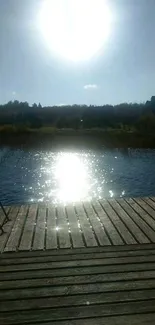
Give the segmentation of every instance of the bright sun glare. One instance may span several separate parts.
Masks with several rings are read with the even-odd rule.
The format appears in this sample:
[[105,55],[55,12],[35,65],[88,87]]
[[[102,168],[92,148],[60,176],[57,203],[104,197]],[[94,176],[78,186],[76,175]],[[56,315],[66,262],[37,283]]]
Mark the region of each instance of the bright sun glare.
[[79,157],[73,154],[67,153],[63,153],[63,154],[59,156],[57,162],[55,172],[55,177],[58,183],[58,187],[59,189],[57,195],[58,200],[64,201],[64,202],[81,200],[82,199],[88,196],[89,186],[88,173],[86,167]]
[[39,28],[45,39],[48,46],[52,51],[58,55],[74,61],[87,60],[89,59],[100,50],[105,43],[109,36],[111,24],[111,14],[109,6],[107,4],[107,0],[43,0],[41,6],[39,14]]

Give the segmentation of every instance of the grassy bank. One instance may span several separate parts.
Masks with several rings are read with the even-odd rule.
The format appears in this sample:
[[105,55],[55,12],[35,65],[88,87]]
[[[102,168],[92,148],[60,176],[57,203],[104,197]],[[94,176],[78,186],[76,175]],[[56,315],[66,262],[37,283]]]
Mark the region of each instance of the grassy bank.
[[155,148],[155,134],[146,134],[135,131],[111,129],[86,129],[88,130],[82,129],[78,130],[68,129],[58,129],[51,127],[43,127],[36,129],[20,127],[6,126],[2,126],[0,129],[0,145],[19,146],[37,146],[41,145],[48,146],[75,146],[100,147],[104,146],[108,148],[129,148],[127,147],[136,148]]

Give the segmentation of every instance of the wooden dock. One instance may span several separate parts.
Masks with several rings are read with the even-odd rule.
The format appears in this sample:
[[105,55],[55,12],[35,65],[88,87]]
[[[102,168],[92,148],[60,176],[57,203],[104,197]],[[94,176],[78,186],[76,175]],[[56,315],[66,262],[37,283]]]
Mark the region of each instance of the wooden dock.
[[[3,226],[5,232],[0,238],[0,299],[0,324],[35,325],[115,325],[155,325],[155,198],[133,198],[135,199],[103,200],[64,206],[28,205],[7,207],[9,220]],[[0,213],[0,220],[4,217]]]
[[[59,206],[56,207],[52,205],[39,204],[17,206],[7,207],[8,216],[10,220],[4,224],[3,228],[5,233],[0,237],[0,252],[18,251],[45,250],[63,248],[74,248],[121,245],[142,244],[155,243],[155,198],[144,198],[130,199],[107,200],[79,203],[75,205]],[[1,210],[0,219],[3,218],[3,213]]]
[[135,245],[113,246],[90,248],[43,251],[1,254],[0,263],[0,325],[21,325],[25,324],[50,325],[116,325],[155,325],[155,245],[146,244],[144,245]]

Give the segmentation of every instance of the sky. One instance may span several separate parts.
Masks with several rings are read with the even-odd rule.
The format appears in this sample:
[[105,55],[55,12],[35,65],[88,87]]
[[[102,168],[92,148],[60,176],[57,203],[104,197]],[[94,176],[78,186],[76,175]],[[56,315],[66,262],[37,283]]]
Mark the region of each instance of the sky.
[[[63,2],[63,10],[61,10],[66,25],[62,25],[59,10],[46,10],[47,17],[40,23],[42,10],[45,0],[0,0],[0,104],[12,100],[27,101],[31,104],[35,102],[44,105],[83,104],[89,105],[116,104],[124,102],[144,102],[155,94],[155,0],[106,0],[110,21],[108,25],[108,35],[104,40],[103,35],[105,27],[106,18],[103,11],[96,7],[89,8],[88,0],[82,0],[80,9],[73,17],[68,13],[70,0],[49,0],[53,2]],[[70,57],[71,52],[70,48],[81,44],[81,53],[86,50],[86,57],[81,59]],[[101,40],[100,48],[90,56],[95,47],[96,41]],[[48,23],[51,17],[52,25]],[[90,10],[92,15],[90,24]],[[71,44],[67,43],[65,39],[69,40]],[[100,0],[96,0],[96,6]],[[85,1],[85,6],[82,5]]]

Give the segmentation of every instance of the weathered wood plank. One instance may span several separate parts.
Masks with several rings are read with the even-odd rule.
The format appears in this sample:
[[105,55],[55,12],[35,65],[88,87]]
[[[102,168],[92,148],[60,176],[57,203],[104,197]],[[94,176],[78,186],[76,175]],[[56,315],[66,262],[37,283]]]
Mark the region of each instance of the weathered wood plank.
[[138,280],[143,280],[150,279],[155,280],[155,270],[144,270],[146,271],[130,272],[124,272],[108,274],[83,275],[76,275],[72,276],[43,278],[35,279],[29,279],[17,281],[12,280],[6,281],[0,281],[0,290],[17,289],[23,288],[44,287],[48,287],[62,285],[86,284],[93,283],[97,284],[97,283],[126,281],[133,280],[131,281]]
[[[142,231],[142,234],[137,231],[137,237],[139,241],[139,242],[144,243],[151,242],[150,237],[150,228],[145,222],[131,206],[123,199],[119,199],[118,201],[119,203],[132,219]],[[151,231],[151,238],[154,238],[154,233],[155,232]]]
[[[53,256],[62,255],[67,256],[74,254],[81,255],[85,253],[107,252],[122,252],[137,251],[146,250],[144,251],[150,250],[154,250],[155,248],[155,244],[151,243],[152,244],[146,244],[126,245],[121,246],[123,245],[102,246],[82,248],[77,248],[71,249],[73,248],[65,249],[60,249],[54,250],[56,249],[51,250],[39,251],[31,251],[31,257],[37,257],[39,253],[40,258],[42,256]],[[11,258],[9,259],[16,258],[16,253],[14,252],[4,252],[4,254],[1,254],[1,259],[4,259]],[[18,251],[18,256],[19,258],[24,257],[29,257],[29,251],[23,251],[25,252]]]
[[57,235],[56,214],[56,210],[54,206],[50,205],[48,206],[47,215],[47,228],[46,245],[46,249],[52,249],[57,248]]
[[7,251],[16,251],[18,247],[20,240],[23,228],[28,211],[29,207],[26,205],[22,205],[19,209],[16,219],[14,224],[7,242],[4,250]]
[[2,291],[0,291],[0,300],[8,300],[13,299],[11,300],[22,299],[37,298],[53,296],[63,296],[79,294],[99,293],[108,292],[133,290],[150,289],[155,289],[155,280],[153,279],[148,279],[146,280],[139,280],[127,281],[100,283],[78,284],[70,285],[72,284],[66,285],[56,286],[28,288],[13,290],[15,289],[10,289]]
[[126,315],[144,313],[154,312],[155,308],[155,300],[151,300],[147,301],[139,301],[127,303],[127,302],[108,304],[97,305],[85,306],[80,306],[64,308],[55,308],[49,309],[43,310],[45,309],[39,310],[41,309],[30,311],[22,311],[18,314],[13,312],[7,313],[0,313],[0,320],[1,324],[21,324],[22,321],[26,323],[29,322],[40,322],[41,318],[44,322],[55,321],[53,320],[59,321],[67,319],[67,320],[76,319],[80,319],[81,321],[87,317],[91,318],[92,317],[99,317],[117,315]]
[[91,228],[91,226],[88,220],[83,207],[81,203],[79,203],[76,205],[76,209],[81,226],[83,234],[85,238],[86,244],[88,247],[95,246],[97,246],[97,243],[95,237]]
[[19,209],[18,208],[18,207],[9,207],[5,209],[8,214],[9,221],[6,222],[3,226],[3,228],[4,232],[2,236],[0,236],[0,252],[3,252],[5,245],[8,239],[9,235],[11,231],[17,215]]
[[143,209],[154,219],[155,219],[155,210],[149,205],[147,201],[145,201],[140,198],[136,198],[134,199],[142,208]]
[[0,312],[16,311],[25,310],[48,308],[60,307],[79,306],[77,305],[83,306],[90,305],[110,303],[117,302],[127,302],[134,301],[138,300],[138,301],[146,299],[155,299],[155,289],[150,290],[142,290],[115,292],[94,293],[90,294],[70,296],[62,297],[49,297],[36,299],[24,300],[1,301],[0,306]]
[[[0,226],[4,226],[2,225],[6,222],[4,221],[7,221],[6,217],[1,207],[0,208]],[[4,207],[6,214],[8,214],[10,209],[10,207]]]
[[[65,209],[62,205],[58,207],[56,215],[54,206],[50,205],[48,209],[45,205],[41,204],[39,209],[45,213],[40,212],[43,216],[38,216],[36,229],[34,225],[36,212],[33,213],[33,208],[35,211],[35,205],[31,205],[30,208],[29,214],[25,219],[21,218],[17,221],[19,217],[19,212],[16,220],[7,222],[4,227],[8,233],[0,237],[0,249],[1,253],[5,248],[5,252],[20,250],[30,250],[32,245],[32,250],[44,250],[44,248],[48,250],[52,249],[52,252],[40,252],[44,255],[48,254],[53,255],[57,254],[57,248],[65,248],[63,255],[71,255],[71,250],[66,249],[72,247],[76,249],[76,253],[81,254],[78,250],[78,247],[95,247],[99,245],[106,246],[119,245],[131,245],[136,246],[136,240],[140,243],[146,243],[155,242],[155,200],[148,198],[144,198],[142,199],[130,199],[106,200],[92,202],[92,206],[89,202],[80,203],[75,205],[75,211],[73,205],[68,205]],[[14,236],[13,223],[18,231],[18,235]],[[21,223],[21,227],[16,227],[16,222],[18,226],[18,222]],[[48,211],[49,215],[46,215],[46,211]],[[34,235],[32,230],[36,230]],[[110,248],[105,247],[105,251]],[[46,216],[47,218],[47,228],[46,225]],[[111,250],[115,251],[114,246]],[[23,205],[23,209],[27,209]],[[42,232],[42,236],[38,234]],[[78,226],[80,223],[80,229]],[[12,248],[12,242],[14,243]],[[33,243],[31,244],[33,238]]]
[[150,242],[146,236],[143,233],[134,221],[130,217],[122,207],[119,203],[119,199],[118,202],[115,200],[111,200],[111,204],[112,206],[115,210],[119,216],[128,228],[130,232],[131,232],[134,237],[136,241],[136,242],[143,243],[148,243]]
[[155,223],[153,219],[146,211],[142,209],[138,203],[133,200],[134,199],[128,198],[130,199],[125,199],[128,204],[139,214],[142,220],[144,220],[149,227],[150,225],[149,230],[149,234],[147,234],[151,241],[154,242],[155,242]]
[[[147,314],[142,313],[144,314],[124,315],[113,316],[107,317],[109,316],[96,318],[84,318],[84,325],[115,325],[141,325],[154,325],[155,321],[155,314],[153,313],[145,313]],[[81,325],[81,319],[75,319],[73,320],[61,320],[61,325]],[[42,322],[42,325],[56,325],[59,323],[56,321]],[[34,323],[29,323],[29,325],[34,325]]]
[[84,207],[91,223],[92,225],[97,238],[100,245],[104,246],[105,245],[111,245],[111,242],[110,242],[108,237],[103,226],[102,226],[100,221],[93,208],[89,202],[85,202],[84,205]]
[[113,225],[113,224],[103,209],[98,201],[93,201],[92,204],[98,216],[108,233],[111,240],[114,246],[115,245],[122,245],[124,244],[122,239],[119,233],[118,233]]
[[[113,316],[107,317],[109,316],[96,318],[92,318],[94,317],[88,318],[84,318],[83,323],[85,325],[115,325],[141,325],[154,325],[155,321],[155,314],[153,313],[145,313],[147,314],[142,313],[144,314],[123,315]],[[71,320],[61,320],[61,325],[81,325],[81,319],[72,319],[74,320],[69,319]],[[43,321],[42,321],[42,325],[56,325],[59,323],[56,321],[48,321],[48,323]],[[29,325],[34,325],[34,323],[29,323]]]
[[[69,276],[82,275],[99,274],[114,273],[125,272],[123,273],[130,272],[135,272],[149,270],[155,270],[155,263],[153,262],[146,262],[148,263],[143,262],[145,263],[133,264],[120,264],[108,265],[90,266],[70,268],[43,269],[39,270],[29,270],[23,271],[25,270],[19,271],[18,269],[18,272],[14,271],[11,272],[11,279],[13,280],[34,279],[38,279],[45,278]],[[0,281],[9,280],[10,280],[10,272],[4,272],[0,273]]]
[[22,270],[26,270],[51,269],[62,268],[79,267],[103,265],[103,266],[107,265],[111,265],[135,263],[142,263],[155,262],[155,255],[150,255],[148,256],[136,256],[136,260],[134,256],[125,257],[121,257],[113,258],[115,257],[110,258],[83,260],[78,259],[74,261],[64,261],[48,262],[24,264],[19,264],[5,265],[7,266],[1,265],[0,269],[0,273],[3,272],[10,272]]
[[24,257],[18,258],[18,256],[15,257],[17,258],[0,259],[0,265],[4,265],[25,264],[38,263],[45,262],[64,261],[68,261],[94,259],[116,258],[123,257],[129,257],[131,256],[136,258],[138,256],[146,256],[151,255],[155,256],[155,250],[133,250],[133,251],[103,252],[96,252],[79,254],[77,255],[73,250],[73,253],[69,255],[60,255],[60,254],[52,256],[53,255],[41,256],[40,257],[38,253],[38,256],[34,257],[29,254],[29,257]]
[[128,244],[135,244],[136,242],[134,238],[122,221],[118,216],[107,200],[106,201],[102,200],[100,202],[102,206],[105,210],[111,220],[115,226],[118,232],[121,233],[122,238],[123,238],[125,243]]
[[74,248],[80,247],[84,247],[85,246],[83,241],[79,226],[78,225],[78,220],[75,211],[74,207],[72,205],[68,205],[66,208],[67,213],[70,226],[71,234],[73,245]]
[[30,250],[31,248],[33,235],[35,223],[36,222],[37,210],[38,208],[37,204],[32,204],[34,205],[30,205],[28,215],[26,219],[26,220],[23,231],[19,248],[19,250]]
[[144,201],[151,206],[154,211],[155,211],[155,203],[152,198],[146,197],[142,199],[144,200]]
[[57,230],[59,242],[59,247],[62,248],[66,248],[71,247],[71,243],[70,240],[68,224],[66,216],[65,209],[63,206],[58,206],[57,209]]
[[46,220],[46,207],[43,205],[39,205],[38,210],[38,216],[37,218],[35,231],[32,249],[35,250],[40,250],[44,249],[45,243],[45,238]]

